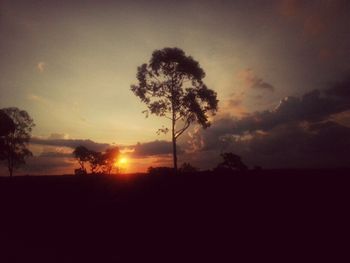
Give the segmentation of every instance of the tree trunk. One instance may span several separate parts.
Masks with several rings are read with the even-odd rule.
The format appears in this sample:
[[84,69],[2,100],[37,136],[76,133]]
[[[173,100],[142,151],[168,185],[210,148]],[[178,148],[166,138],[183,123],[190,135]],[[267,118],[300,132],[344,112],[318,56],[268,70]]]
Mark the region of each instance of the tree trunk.
[[173,154],[173,162],[174,170],[174,174],[177,175],[177,151],[176,146],[175,129],[175,120],[174,111],[173,111],[172,128],[172,138]]
[[174,104],[174,79],[172,78],[171,96],[172,117],[172,137],[173,155],[173,161],[174,171],[174,175],[177,175],[177,159],[176,142],[175,132],[176,114]]
[[11,159],[9,157],[8,162],[8,166],[9,176],[12,177],[13,173],[13,167]]
[[173,148],[173,158],[174,170],[176,176],[177,173],[177,153],[176,144],[176,140],[174,136],[173,136],[172,140]]

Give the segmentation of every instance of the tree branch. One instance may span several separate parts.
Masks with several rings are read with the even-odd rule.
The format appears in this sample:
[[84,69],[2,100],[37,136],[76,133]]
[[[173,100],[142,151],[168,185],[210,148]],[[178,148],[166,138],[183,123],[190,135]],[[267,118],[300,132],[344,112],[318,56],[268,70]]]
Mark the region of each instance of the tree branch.
[[176,139],[190,126],[190,122],[187,118],[187,120],[183,128],[177,131],[176,132],[175,137]]

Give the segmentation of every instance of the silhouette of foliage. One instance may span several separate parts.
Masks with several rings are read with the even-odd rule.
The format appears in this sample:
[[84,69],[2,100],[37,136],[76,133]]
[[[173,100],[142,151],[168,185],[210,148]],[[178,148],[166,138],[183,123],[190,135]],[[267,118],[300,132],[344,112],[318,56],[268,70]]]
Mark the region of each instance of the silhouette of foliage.
[[222,153],[221,156],[223,158],[223,162],[218,165],[216,169],[216,170],[223,171],[221,170],[236,171],[245,171],[249,168],[242,162],[241,157],[233,153],[229,152],[225,153]]
[[185,163],[187,162],[183,163],[180,169],[180,173],[185,174],[192,174],[197,172],[198,170],[197,168],[193,166],[189,163]]
[[78,161],[78,162],[80,166],[80,170],[78,171],[77,169],[74,174],[81,175],[88,173],[86,172],[85,163],[88,162],[89,158],[89,154],[90,152],[86,147],[82,146],[78,146],[74,149],[73,154]]
[[107,174],[110,174],[119,156],[119,149],[118,147],[114,147],[106,150],[104,154],[102,156],[102,161],[101,165],[103,166],[103,172]]
[[115,147],[107,149],[104,153],[99,152],[90,150],[83,146],[77,146],[73,152],[74,156],[78,161],[80,168],[75,170],[75,175],[80,175],[87,174],[85,164],[89,162],[90,169],[92,174],[101,173],[110,174],[117,159],[119,155],[119,148]]
[[86,170],[81,169],[83,168],[79,168],[74,170],[74,174],[79,176],[86,175],[87,174]]
[[148,174],[151,175],[156,176],[173,175],[174,173],[174,169],[169,167],[152,167],[152,166],[148,168]]
[[[203,82],[205,75],[204,70],[200,67],[199,63],[190,56],[186,56],[183,50],[176,48],[166,48],[154,51],[148,64],[144,64],[138,67],[137,72],[138,85],[131,85],[132,92],[146,104],[148,108],[146,114],[151,113],[171,120],[171,126],[173,150],[173,158],[175,173],[177,170],[177,159],[176,142],[178,138],[191,124],[196,122],[204,128],[209,127],[208,113],[215,114],[217,110],[218,102],[216,92],[208,88]],[[157,131],[165,133],[169,130],[163,127]]]
[[27,148],[31,135],[32,128],[35,126],[33,120],[27,112],[14,107],[9,108],[5,108],[1,110],[1,124],[6,123],[2,129],[1,127],[2,133],[0,140],[0,160],[4,160],[7,166],[10,176],[12,176],[14,169],[25,163],[26,158],[32,155],[31,151]]
[[0,110],[0,136],[5,136],[9,134],[10,132],[14,132],[15,128],[15,125],[12,119],[2,110]]
[[94,151],[90,151],[89,150],[88,161],[90,165],[90,169],[92,174],[95,174],[98,170],[101,165],[101,164],[103,160],[102,153]]

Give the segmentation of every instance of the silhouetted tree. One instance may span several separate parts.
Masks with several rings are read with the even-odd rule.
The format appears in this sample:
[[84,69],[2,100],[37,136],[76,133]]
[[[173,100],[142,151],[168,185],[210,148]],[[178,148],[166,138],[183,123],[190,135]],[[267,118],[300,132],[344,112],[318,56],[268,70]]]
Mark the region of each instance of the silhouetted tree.
[[15,125],[13,121],[4,111],[0,110],[0,160],[5,159],[4,154],[3,154],[5,150],[5,142],[4,140],[7,135],[15,130]]
[[78,161],[78,162],[80,166],[80,170],[75,170],[75,174],[79,174],[80,175],[88,173],[86,172],[85,163],[89,161],[89,156],[90,152],[86,147],[82,146],[78,146],[74,149],[73,154]]
[[183,163],[180,169],[180,172],[184,174],[189,174],[197,172],[198,170],[197,168],[193,166],[189,163],[185,163],[187,162]]
[[154,176],[160,176],[173,175],[174,173],[174,169],[170,167],[152,167],[152,166],[148,168],[148,174]]
[[[32,128],[35,126],[33,120],[27,112],[14,107],[9,108],[5,108],[1,110],[1,122],[6,123],[4,127],[1,128],[0,147],[0,160],[4,160],[7,166],[10,176],[14,175],[13,174],[13,170],[22,164],[25,164],[25,159],[33,154],[31,152],[27,147],[30,140]],[[3,114],[7,114],[6,118]]]
[[96,173],[103,162],[103,156],[101,152],[91,151],[89,151],[88,160],[88,161],[90,165],[90,169],[92,174],[94,174]]
[[101,173],[105,173],[110,174],[117,159],[119,155],[119,147],[108,148],[104,153],[90,150],[83,146],[77,146],[73,152],[74,156],[79,161],[80,168],[75,170],[75,174],[79,174],[79,175],[87,173],[85,165],[87,163],[89,163],[90,169],[92,174]]
[[241,159],[241,157],[233,153],[229,152],[227,153],[222,153],[221,156],[223,158],[223,162],[218,165],[217,169],[221,170],[240,171],[245,171],[248,169]]
[[[175,172],[177,171],[177,158],[176,143],[177,139],[192,123],[196,122],[204,128],[208,128],[210,124],[207,113],[216,114],[218,102],[216,92],[208,88],[203,82],[205,75],[204,70],[200,67],[199,63],[190,56],[186,56],[183,50],[176,48],[165,48],[161,50],[155,50],[148,64],[144,64],[137,68],[137,73],[138,85],[132,85],[131,88],[134,94],[140,98],[142,102],[146,104],[149,109],[145,112],[165,117],[171,120],[171,125],[173,152],[173,160]],[[167,133],[169,128],[162,128],[157,131]],[[178,122],[182,123],[181,128],[177,128]]]
[[12,119],[2,110],[0,110],[0,136],[5,136],[9,134],[10,132],[14,132],[15,128],[15,125]]
[[119,149],[118,147],[114,147],[106,150],[105,153],[103,153],[101,162],[102,161],[101,166],[102,164],[103,168],[104,173],[110,174],[119,156]]

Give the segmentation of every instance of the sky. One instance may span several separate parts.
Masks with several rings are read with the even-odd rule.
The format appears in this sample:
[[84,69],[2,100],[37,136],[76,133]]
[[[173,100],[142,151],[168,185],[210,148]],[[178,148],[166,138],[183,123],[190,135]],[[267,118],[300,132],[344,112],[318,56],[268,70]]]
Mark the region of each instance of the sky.
[[220,162],[220,153],[230,151],[240,155],[249,167],[258,166],[265,168],[328,168],[349,166],[350,142],[350,23],[350,2],[346,0],[318,0],[300,1],[296,0],[236,1],[172,1],[168,0],[132,1],[66,1],[0,0],[0,108],[15,107],[26,110],[35,121],[30,147],[34,155],[17,174],[55,174],[70,173],[78,166],[71,153],[75,146],[82,145],[101,151],[117,144],[129,161],[125,168],[126,172],[145,172],[149,166],[171,166],[171,152],[170,135],[156,135],[158,128],[170,125],[166,119],[155,116],[145,117],[142,111],[146,108],[130,90],[130,85],[135,84],[137,66],[148,62],[154,50],[166,47],[179,47],[198,61],[206,73],[204,83],[218,94],[219,110],[208,129],[204,130],[194,124],[179,140],[179,163],[186,161],[201,169],[211,169]]

